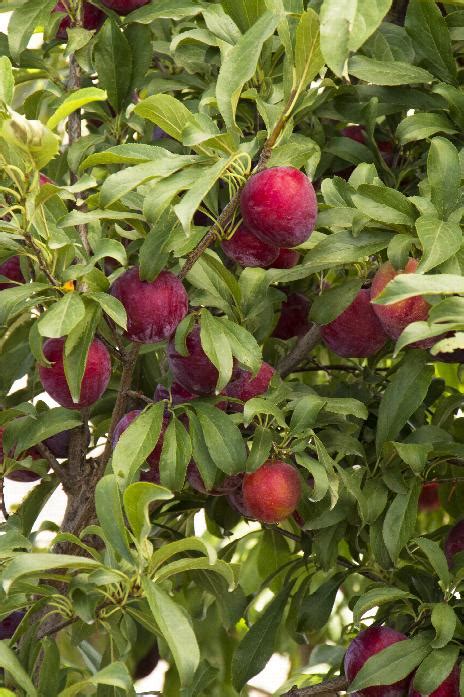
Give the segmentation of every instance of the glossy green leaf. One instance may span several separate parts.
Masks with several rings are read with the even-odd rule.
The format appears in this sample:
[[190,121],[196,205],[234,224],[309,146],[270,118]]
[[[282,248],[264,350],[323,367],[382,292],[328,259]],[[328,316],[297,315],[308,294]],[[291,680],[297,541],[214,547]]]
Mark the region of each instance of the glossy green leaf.
[[[459,204],[459,190],[461,178],[461,172],[458,151],[454,144],[442,137],[436,137],[431,142],[430,148],[427,160],[427,176],[431,189],[431,198],[440,215],[447,217]],[[451,241],[451,246],[453,246],[454,237],[450,233]]]
[[219,470],[229,475],[238,473],[244,470],[247,456],[246,448],[240,431],[229,416],[219,409],[206,404],[197,404],[195,409],[203,434],[204,441],[211,457]]
[[13,59],[17,60],[26,47],[36,27],[45,23],[56,3],[54,0],[28,0],[16,9],[13,13],[8,26],[8,36],[9,48]]
[[118,553],[120,556],[132,565],[134,564],[134,560],[130,552],[128,539],[125,527],[121,502],[121,497],[116,478],[113,474],[109,474],[100,479],[96,487],[95,496],[95,502],[96,512],[101,526],[108,542]]
[[445,82],[457,83],[457,70],[456,63],[453,53],[449,31],[444,17],[433,0],[411,0],[408,5],[405,21],[405,28],[412,40],[414,48],[422,60],[421,62],[438,78]]
[[208,310],[203,309],[201,316],[201,327],[200,336],[203,350],[218,371],[218,379],[216,387],[216,393],[219,394],[226,386],[230,381],[232,375],[233,363],[232,351],[227,337],[222,330],[221,324],[214,318]]
[[59,122],[63,120],[72,113],[86,105],[98,101],[104,101],[108,98],[105,90],[93,87],[87,87],[80,89],[66,97],[64,100],[48,120],[47,123],[48,128],[53,129],[57,126]]
[[320,27],[319,18],[315,11],[310,9],[302,14],[296,30],[295,47],[295,82],[297,89],[302,90],[310,83],[319,72],[324,64],[324,59],[321,52],[320,45]]
[[192,453],[192,446],[189,434],[182,422],[178,418],[172,417],[164,435],[163,444],[160,460],[160,476],[161,482],[164,486],[173,491],[181,491],[185,482],[187,467],[191,459]]
[[385,604],[397,602],[399,600],[409,598],[412,596],[407,592],[397,588],[384,586],[384,587],[374,588],[362,594],[357,601],[353,609],[354,623],[360,623],[365,613],[372,609]]
[[418,499],[420,494],[421,486],[417,479],[410,483],[407,493],[403,493],[397,494],[386,513],[383,525],[383,538],[391,558],[395,562],[404,546],[407,544],[414,533],[416,523],[418,506]]
[[99,79],[99,84],[107,93],[109,102],[116,111],[120,110],[128,99],[132,75],[132,53],[127,39],[113,19],[108,18],[98,32],[94,52],[94,63]]
[[459,654],[459,647],[456,645],[449,645],[448,647],[433,651],[425,658],[415,673],[413,682],[414,688],[421,694],[431,694],[438,689],[450,674],[456,664]]
[[32,682],[30,677],[23,666],[21,664],[13,649],[8,646],[8,641],[0,641],[0,666],[7,671],[17,685],[23,689],[24,689],[28,697],[37,697],[37,691]]
[[164,411],[164,403],[160,402],[145,409],[128,427],[121,435],[114,449],[112,459],[112,468],[117,477],[124,482],[130,482],[138,470],[156,446],[160,435]]
[[79,294],[74,292],[67,293],[50,307],[41,317],[38,322],[38,330],[41,335],[45,337],[59,338],[65,336],[81,322],[85,316],[85,306]]
[[377,85],[390,86],[419,83],[430,83],[433,79],[433,75],[429,72],[423,69],[410,64],[397,61],[379,61],[359,54],[349,60],[348,72],[359,79]]
[[9,106],[13,98],[14,88],[14,77],[11,62],[7,56],[0,56],[0,100]]
[[90,345],[93,341],[100,315],[99,308],[92,303],[85,303],[85,313],[84,317],[69,333],[66,340],[64,348],[64,359],[63,361],[66,378],[73,401],[77,403],[79,401],[81,384],[84,373],[87,360],[88,352]]
[[149,507],[152,502],[169,500],[173,498],[173,494],[162,486],[156,485],[149,482],[135,482],[125,489],[123,494],[124,510],[135,537],[140,541],[148,535],[151,529],[151,524],[149,516]]

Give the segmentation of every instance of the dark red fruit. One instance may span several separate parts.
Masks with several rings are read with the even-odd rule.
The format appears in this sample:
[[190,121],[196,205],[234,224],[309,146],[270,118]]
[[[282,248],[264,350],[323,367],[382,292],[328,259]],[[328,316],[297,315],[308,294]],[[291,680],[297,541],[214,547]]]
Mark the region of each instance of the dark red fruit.
[[[69,446],[74,429],[68,429],[70,430],[63,431],[48,438],[43,441],[46,446],[55,457],[62,459],[68,458],[69,452]],[[90,441],[90,431],[87,427],[86,444],[88,448]]]
[[[449,676],[443,681],[436,690],[430,693],[429,697],[460,697],[460,691],[459,687],[460,673],[459,666],[455,665]],[[411,681],[409,692],[409,697],[426,697],[413,688],[413,682]]]
[[222,247],[226,255],[241,266],[246,267],[264,267],[271,266],[274,261],[277,257],[279,252],[278,248],[263,241],[247,229],[245,226],[241,225],[230,239],[222,241]]
[[159,651],[157,642],[155,643],[144,657],[138,661],[134,673],[134,680],[140,680],[150,675],[156,667],[159,661],[160,657]]
[[[6,478],[13,481],[24,483],[30,483],[41,479],[40,475],[28,469],[18,469],[9,473]],[[31,448],[20,455],[15,459],[20,460],[30,457],[34,460],[39,460],[42,456],[35,448]],[[0,463],[3,463],[4,459],[3,442],[3,435],[5,428],[0,428]],[[13,452],[8,455],[13,458]]]
[[[431,356],[432,360],[445,363],[464,363],[464,349],[455,349],[454,351],[448,352],[440,352],[435,355]],[[439,339],[435,339],[436,342]]]
[[188,480],[191,487],[201,493],[216,496],[228,495],[233,493],[242,485],[243,475],[235,475],[225,476],[221,483],[217,486],[210,490],[207,489],[202,477],[195,462],[191,461],[188,466],[187,475]]
[[218,378],[218,371],[206,355],[201,345],[200,330],[200,326],[195,326],[187,337],[186,344],[189,355],[183,357],[176,351],[174,339],[171,339],[168,346],[168,360],[171,371],[176,382],[190,392],[197,395],[206,396],[214,394]]
[[464,520],[461,520],[450,530],[444,544],[444,549],[446,557],[448,561],[448,565],[452,568],[454,555],[464,551]]
[[351,358],[359,358],[368,357],[378,352],[385,344],[388,339],[378,318],[373,310],[370,300],[370,291],[366,289],[361,289],[351,304],[334,320],[321,328],[321,334],[325,343],[333,352],[342,357]]
[[341,131],[342,135],[362,144],[366,144],[366,137],[364,129],[358,125],[353,125],[345,127]]
[[135,10],[149,3],[151,0],[102,0],[102,4],[121,15],[126,15]]
[[286,300],[282,303],[280,317],[272,335],[274,337],[285,340],[296,336],[300,336],[304,334],[308,331],[309,327],[308,315],[310,307],[310,303],[307,297],[300,293],[293,292],[288,294]]
[[[164,435],[170,420],[169,414],[165,413],[158,442],[153,450],[146,459],[150,467],[147,471],[142,471],[140,475],[140,480],[158,484],[160,483],[160,475],[159,466],[164,439]],[[122,434],[128,427],[138,416],[142,410],[133,410],[124,415],[117,425],[112,438],[112,447],[115,448],[118,441]]]
[[431,482],[423,485],[419,499],[418,506],[420,511],[425,512],[434,511],[440,508],[439,488],[439,484],[436,482]]
[[[83,28],[89,30],[99,29],[102,25],[105,19],[105,15],[102,11],[92,4],[88,2],[84,2],[83,9]],[[60,23],[56,36],[61,41],[67,41],[67,31],[71,25],[71,18],[67,15]],[[63,3],[59,0],[54,8],[53,12],[60,12],[67,13],[67,10]]]
[[52,181],[49,177],[42,173],[39,173],[39,184],[42,186],[46,184],[53,184],[56,183]]
[[[256,376],[254,378],[251,372],[240,368],[236,371],[236,375],[226,387],[224,391],[225,395],[238,399],[244,402],[265,393],[268,389],[272,378],[275,373],[275,369],[267,363],[263,362]],[[239,405],[234,403],[230,403],[229,407],[241,409]]]
[[298,471],[293,466],[278,460],[269,460],[253,473],[245,475],[243,482],[243,494],[245,507],[251,517],[265,523],[277,523],[289,517],[297,508],[301,495],[301,483]]
[[43,352],[48,361],[52,363],[51,367],[39,366],[38,371],[44,389],[54,400],[64,407],[72,409],[78,409],[90,406],[100,399],[107,387],[111,376],[111,361],[109,353],[105,346],[99,339],[95,339],[90,345],[80,391],[80,395],[78,403],[73,402],[66,379],[63,362],[63,355],[65,338],[48,339],[43,346]]
[[247,508],[244,500],[243,489],[239,488],[232,493],[227,496],[227,499],[232,508],[245,517],[250,517],[250,514]]
[[274,167],[262,171],[250,177],[241,193],[241,210],[245,226],[265,242],[280,247],[294,247],[306,241],[314,230],[317,214],[317,201],[313,186],[305,174],[293,167]]
[[173,407],[186,402],[197,398],[197,395],[190,392],[177,382],[173,382],[169,389],[162,385],[157,386],[154,393],[154,401],[171,400]]
[[10,639],[14,634],[25,614],[25,611],[15,611],[0,621],[0,640]]
[[287,269],[292,268],[297,265],[301,257],[300,253],[293,249],[285,248],[281,248],[277,257],[270,265],[269,263],[269,268],[283,269]]
[[166,271],[162,271],[154,282],[140,281],[138,267],[134,267],[118,277],[111,287],[111,294],[119,300],[125,306],[128,321],[126,335],[133,341],[143,343],[156,343],[171,337],[180,322],[188,312],[188,296],[180,280],[173,273]]
[[[413,322],[427,320],[430,307],[429,303],[421,296],[416,296],[388,305],[372,304],[373,308],[387,335],[396,341],[404,329]],[[415,272],[419,264],[417,260],[410,257],[404,269],[397,271],[390,262],[384,263],[377,272],[372,282],[371,291],[371,301],[375,299],[383,290],[387,284],[399,274]],[[428,348],[437,342],[439,338],[435,337],[411,344],[411,347]]]
[[[350,684],[369,658],[386,648],[400,641],[407,639],[405,635],[393,629],[386,627],[371,626],[367,629],[360,632],[356,638],[351,642],[346,653],[344,661],[345,674]],[[359,691],[356,693],[362,697],[404,697],[407,692],[411,677],[411,675],[391,685],[372,686]]]
[[[1,264],[0,265],[0,275],[5,277],[15,282],[19,283],[23,283],[25,279],[21,271],[20,264],[20,260],[18,256],[13,256]],[[14,287],[17,283],[0,282],[0,291],[9,288]]]

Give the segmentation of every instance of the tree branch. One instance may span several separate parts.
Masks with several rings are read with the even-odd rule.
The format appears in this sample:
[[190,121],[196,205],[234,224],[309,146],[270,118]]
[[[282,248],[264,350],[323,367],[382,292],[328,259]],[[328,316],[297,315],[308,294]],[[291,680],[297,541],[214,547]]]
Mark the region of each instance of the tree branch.
[[58,477],[62,483],[66,492],[66,489],[69,477],[68,472],[62,467],[53,454],[46,445],[42,441],[34,446],[48,463],[50,467]]
[[347,688],[349,683],[344,676],[340,676],[340,677],[324,681],[316,685],[308,687],[299,688],[295,686],[293,687],[287,692],[281,695],[281,697],[313,697],[317,695],[321,695],[343,691]]
[[[185,262],[178,275],[179,279],[184,279],[193,266],[203,253],[231,222],[240,203],[241,187],[226,206],[217,220],[198,244],[187,257]],[[271,134],[266,141],[263,147],[257,164],[251,174],[255,174],[265,169],[272,154],[272,150],[283,130],[291,114],[291,109],[296,95],[296,91],[292,91],[281,116],[275,125]]]
[[309,353],[320,340],[320,329],[318,325],[313,324],[307,332],[299,338],[295,346],[277,365],[277,370],[284,379],[287,376],[305,360],[307,359]]
[[9,516],[6,506],[4,494],[4,479],[3,475],[1,476],[0,477],[0,510],[3,516],[5,522],[8,520]]

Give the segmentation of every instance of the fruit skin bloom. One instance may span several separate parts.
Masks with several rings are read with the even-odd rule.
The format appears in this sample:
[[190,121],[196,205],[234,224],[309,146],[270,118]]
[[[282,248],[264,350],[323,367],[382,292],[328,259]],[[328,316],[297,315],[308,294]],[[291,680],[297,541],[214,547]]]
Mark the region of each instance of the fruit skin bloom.
[[378,352],[385,344],[388,339],[378,318],[373,310],[370,300],[370,291],[366,289],[361,289],[353,301],[335,320],[322,327],[321,334],[325,343],[333,352],[342,357],[351,358],[361,358],[368,357]]
[[231,238],[222,242],[222,246],[223,250],[228,257],[243,267],[265,267],[272,266],[272,262],[277,258],[279,251],[277,247],[268,244],[260,239],[254,234],[248,230],[245,226],[241,225]]
[[243,482],[243,502],[249,515],[261,522],[268,523],[277,523],[289,517],[297,507],[301,496],[301,484],[298,471],[291,465],[279,460],[269,460],[253,473],[245,475]]
[[125,307],[127,315],[127,329],[125,333],[130,340],[140,343],[157,343],[171,337],[178,325],[188,312],[188,296],[184,287],[179,279],[169,271],[162,271],[153,282],[140,281],[138,266],[134,267],[120,275],[113,284],[110,291]]
[[89,348],[84,373],[82,380],[79,399],[77,403],[73,402],[64,371],[63,356],[65,338],[49,339],[44,343],[43,352],[47,360],[53,364],[49,367],[39,365],[38,370],[40,379],[45,391],[57,402],[62,406],[71,409],[78,409],[90,406],[100,399],[107,387],[111,376],[111,359],[108,351],[102,342],[98,339],[94,339]]
[[[372,626],[367,629],[360,632],[355,639],[351,642],[345,655],[344,664],[345,674],[350,683],[351,683],[369,658],[378,653],[387,647],[399,642],[408,639],[405,635],[389,627]],[[382,685],[365,688],[355,693],[363,697],[405,697],[411,678],[411,674],[405,678],[391,685]]]
[[[459,676],[460,674],[459,667],[457,663],[449,675],[436,690],[430,693],[429,697],[460,697],[459,680]],[[413,689],[413,680],[411,683],[409,693],[409,697],[426,697],[426,696]]]
[[293,167],[274,167],[262,171],[249,178],[242,191],[240,201],[242,214],[245,226],[263,241],[278,247],[294,247],[306,241],[314,230],[317,214],[317,201],[313,186],[305,174]]
[[[372,306],[383,327],[385,332],[390,338],[397,340],[405,328],[413,322],[427,320],[430,306],[421,296],[415,296],[398,302],[387,305],[373,304]],[[403,270],[396,270],[390,262],[384,263],[379,269],[373,279],[371,289],[371,300],[375,299],[383,290],[387,284],[399,274],[415,272],[419,264],[418,260],[410,258]],[[427,348],[433,345],[440,339],[436,337],[411,344],[409,348]]]
[[[225,389],[224,394],[230,397],[237,398],[244,402],[265,393],[268,389],[273,376],[275,373],[275,369],[267,363],[263,362],[257,374],[253,378],[252,372],[238,368],[235,376]],[[240,404],[230,403],[228,408],[234,411],[242,411],[243,409]]]

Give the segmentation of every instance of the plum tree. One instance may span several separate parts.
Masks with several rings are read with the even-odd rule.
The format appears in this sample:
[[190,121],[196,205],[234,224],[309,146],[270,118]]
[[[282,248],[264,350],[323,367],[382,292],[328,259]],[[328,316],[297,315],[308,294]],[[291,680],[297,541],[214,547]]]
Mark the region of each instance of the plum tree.
[[351,304],[333,321],[322,327],[321,334],[325,343],[333,352],[342,357],[355,358],[368,357],[378,352],[385,344],[388,339],[378,318],[373,309],[370,300],[370,291],[366,289],[361,289]]
[[277,259],[279,252],[278,248],[263,241],[251,232],[242,224],[234,233],[231,238],[222,242],[222,248],[226,255],[234,261],[244,267],[262,267],[271,266],[273,262]]
[[78,401],[73,401],[65,373],[64,358],[65,343],[64,339],[49,339],[44,343],[43,350],[44,355],[51,366],[39,365],[38,372],[44,389],[59,405],[72,409],[79,409],[90,406],[100,399],[107,387],[111,376],[111,361],[109,353],[105,346],[99,339],[95,339],[90,345],[86,359],[85,367],[82,379]]
[[142,343],[155,343],[171,337],[180,322],[186,315],[188,311],[188,296],[182,284],[172,273],[163,270],[153,282],[141,281],[138,268],[134,267],[123,273],[113,284],[111,288],[111,294],[124,305],[128,318],[126,334],[130,340]]
[[307,177],[300,171],[292,167],[274,167],[255,174],[247,182],[241,194],[240,204],[245,226],[266,243],[280,247],[294,247],[301,244],[307,240],[313,231],[317,215],[317,201],[313,186]]
[[243,481],[243,501],[246,509],[251,517],[266,523],[276,523],[286,519],[295,511],[301,496],[301,484],[298,472],[291,464],[278,460],[268,460],[255,472],[245,475]]
[[[346,676],[351,683],[369,658],[396,643],[408,639],[405,635],[387,626],[371,626],[358,634],[350,644],[346,653],[344,661],[344,667]],[[403,697],[407,692],[411,677],[411,675],[390,685],[378,685],[361,689],[358,693],[363,697]]]

